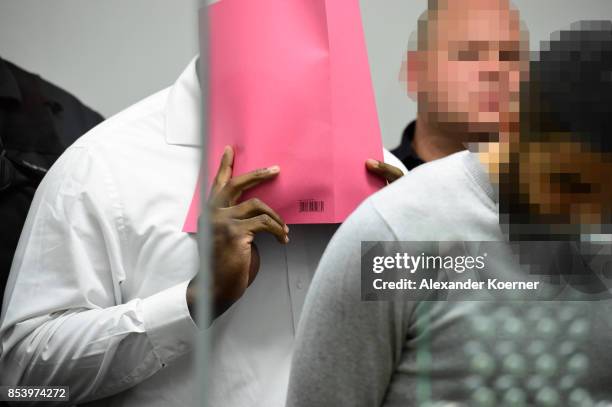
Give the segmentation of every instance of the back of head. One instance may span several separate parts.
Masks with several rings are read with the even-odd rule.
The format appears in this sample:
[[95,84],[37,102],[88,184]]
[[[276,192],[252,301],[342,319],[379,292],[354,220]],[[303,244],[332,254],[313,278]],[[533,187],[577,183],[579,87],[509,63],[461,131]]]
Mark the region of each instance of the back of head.
[[522,93],[523,101],[523,130],[522,137],[530,141],[548,141],[556,134],[565,134],[573,140],[590,145],[595,151],[612,152],[612,61],[612,21],[582,21],[572,25],[570,29],[554,33],[549,41],[544,43],[538,58],[531,63],[529,82],[525,84],[526,90]]

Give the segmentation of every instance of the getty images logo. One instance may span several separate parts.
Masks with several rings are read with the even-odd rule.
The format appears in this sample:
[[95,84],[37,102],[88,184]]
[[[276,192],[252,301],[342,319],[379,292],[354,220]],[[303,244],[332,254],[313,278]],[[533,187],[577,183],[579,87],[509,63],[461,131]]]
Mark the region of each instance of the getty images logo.
[[393,256],[377,256],[373,258],[373,264],[372,271],[378,275],[389,269],[404,270],[408,271],[413,275],[417,270],[440,269],[452,270],[458,273],[473,270],[482,270],[485,266],[485,260],[487,252],[480,256],[436,256],[421,254],[416,256],[405,253],[397,253]]

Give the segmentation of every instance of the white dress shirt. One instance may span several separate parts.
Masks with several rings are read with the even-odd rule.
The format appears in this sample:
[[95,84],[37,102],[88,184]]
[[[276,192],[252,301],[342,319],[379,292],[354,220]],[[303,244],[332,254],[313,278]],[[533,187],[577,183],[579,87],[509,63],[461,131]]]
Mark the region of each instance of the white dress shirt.
[[[195,406],[197,384],[193,362],[198,330],[188,312],[185,295],[187,285],[197,272],[199,261],[196,236],[182,232],[200,165],[200,94],[194,59],[174,85],[143,100],[91,130],[66,151],[47,174],[36,193],[16,252],[3,303],[0,327],[0,385],[69,385],[72,403],[95,406]],[[211,377],[209,401],[211,407],[284,407],[295,330],[311,278],[327,243],[336,229],[336,225],[293,225],[290,232],[291,243],[282,246],[270,235],[258,235],[256,239],[261,255],[260,273],[242,298],[211,325],[212,348],[208,365]],[[405,170],[400,161],[385,151],[385,160]]]

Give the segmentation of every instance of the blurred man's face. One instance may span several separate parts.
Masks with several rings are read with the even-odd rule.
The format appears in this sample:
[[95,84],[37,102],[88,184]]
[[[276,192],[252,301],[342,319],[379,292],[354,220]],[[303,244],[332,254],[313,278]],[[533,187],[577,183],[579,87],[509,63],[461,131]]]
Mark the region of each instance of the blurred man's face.
[[439,10],[430,20],[427,49],[420,52],[423,69],[420,70],[418,81],[419,109],[426,114],[426,119],[451,131],[495,133],[506,130],[507,124],[518,121],[520,80],[526,66],[526,44],[521,42],[520,21],[518,11],[510,9],[506,1],[488,0],[467,0],[463,2],[450,2],[446,9]]
[[596,151],[588,145],[577,141],[567,140],[558,142],[534,142],[522,144],[519,158],[519,191],[526,199],[535,218],[548,223],[583,225],[598,225],[608,223],[612,207],[612,155]]

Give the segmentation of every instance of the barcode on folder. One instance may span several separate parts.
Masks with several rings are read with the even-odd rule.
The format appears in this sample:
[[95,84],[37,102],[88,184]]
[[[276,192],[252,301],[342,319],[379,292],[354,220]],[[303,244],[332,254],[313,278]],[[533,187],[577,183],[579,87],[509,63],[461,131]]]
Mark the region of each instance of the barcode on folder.
[[300,213],[305,212],[324,212],[325,208],[324,201],[314,200],[300,200],[299,202],[298,200],[299,206],[299,211]]

